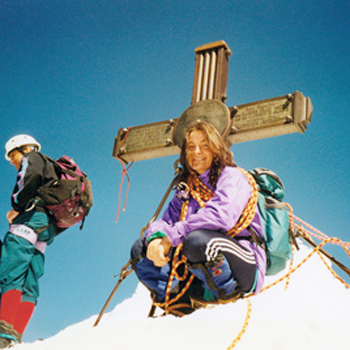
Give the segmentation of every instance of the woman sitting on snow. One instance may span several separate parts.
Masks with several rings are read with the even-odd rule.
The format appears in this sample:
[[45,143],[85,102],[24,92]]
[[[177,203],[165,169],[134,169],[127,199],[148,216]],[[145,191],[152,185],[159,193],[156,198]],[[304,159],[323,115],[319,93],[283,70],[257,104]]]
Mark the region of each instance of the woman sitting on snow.
[[[131,250],[132,265],[139,279],[151,291],[155,304],[170,301],[170,312],[182,315],[195,311],[194,302],[218,302],[238,298],[242,293],[259,292],[263,285],[266,266],[266,255],[264,249],[258,244],[252,242],[250,230],[253,230],[258,237],[262,237],[260,217],[258,209],[254,208],[255,214],[248,228],[242,230],[233,238],[228,235],[239,221],[252,194],[252,189],[246,176],[236,166],[233,160],[233,155],[226,146],[219,132],[209,123],[198,121],[189,127],[184,137],[180,158],[180,162],[183,168],[178,187],[162,218],[150,224],[144,237],[137,239]],[[178,272],[168,286],[169,278],[171,273],[175,248],[182,244],[185,265],[180,265]],[[188,289],[189,277],[182,281],[181,275],[188,269],[195,277]],[[172,299],[186,288],[186,292],[176,302],[171,303]]]

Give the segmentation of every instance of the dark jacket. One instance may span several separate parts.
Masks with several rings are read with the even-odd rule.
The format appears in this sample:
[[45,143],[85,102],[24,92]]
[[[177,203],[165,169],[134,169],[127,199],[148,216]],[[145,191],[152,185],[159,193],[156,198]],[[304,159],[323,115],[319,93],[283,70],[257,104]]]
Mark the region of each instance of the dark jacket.
[[[13,209],[21,213],[30,208],[33,204],[39,188],[50,181],[56,180],[57,176],[55,172],[54,165],[45,157],[39,152],[33,151],[24,155],[17,176],[16,184],[11,197],[11,202]],[[36,206],[35,210],[45,212],[45,209],[41,206]]]

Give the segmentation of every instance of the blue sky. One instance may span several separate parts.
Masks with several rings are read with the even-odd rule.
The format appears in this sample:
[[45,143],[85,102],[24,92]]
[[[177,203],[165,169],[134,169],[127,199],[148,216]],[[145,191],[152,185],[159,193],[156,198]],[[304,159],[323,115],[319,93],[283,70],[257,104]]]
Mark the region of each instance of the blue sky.
[[[295,1],[199,1],[35,0],[0,0],[0,116],[1,126],[0,145],[17,133],[32,134],[42,145],[43,152],[55,158],[65,154],[75,159],[91,179],[94,193],[94,205],[82,231],[75,227],[58,237],[46,254],[46,272],[41,281],[41,297],[24,337],[25,342],[51,336],[67,326],[98,313],[118,279],[114,277],[129,258],[129,248],[153,214],[172,178],[175,156],[137,162],[130,169],[131,184],[126,212],[121,212],[119,222],[115,224],[122,167],[112,156],[113,141],[119,129],[178,117],[190,106],[194,71],[195,47],[224,39],[231,49],[226,105],[232,106],[292,93],[297,90],[310,97],[314,107],[313,119],[306,132],[239,144],[232,146],[236,162],[247,170],[259,166],[269,168],[279,174],[286,187],[286,201],[293,206],[295,214],[328,235],[349,241],[349,166],[348,105],[350,73],[349,25],[350,3],[346,1],[319,2],[315,0]],[[5,215],[10,208],[10,195],[15,181],[16,171],[5,159],[0,157],[0,182],[1,238],[6,233],[8,226]],[[135,275],[131,275],[121,286],[111,304],[111,308],[134,292],[137,282]],[[330,248],[330,252],[349,265],[340,249]]]

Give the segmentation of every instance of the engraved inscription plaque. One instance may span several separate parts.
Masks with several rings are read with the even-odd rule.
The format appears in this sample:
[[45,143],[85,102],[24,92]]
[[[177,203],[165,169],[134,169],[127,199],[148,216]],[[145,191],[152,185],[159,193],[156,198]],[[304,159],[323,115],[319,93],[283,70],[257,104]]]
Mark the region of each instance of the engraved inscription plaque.
[[168,123],[157,123],[153,124],[149,124],[142,127],[137,127],[130,129],[128,136],[125,143],[125,151],[130,152],[136,151],[146,147],[151,148],[166,146],[167,140],[172,137],[172,127],[170,127]]
[[236,132],[245,131],[252,129],[284,124],[290,122],[293,118],[291,101],[285,97],[262,101],[239,106],[239,109],[233,119],[232,124]]

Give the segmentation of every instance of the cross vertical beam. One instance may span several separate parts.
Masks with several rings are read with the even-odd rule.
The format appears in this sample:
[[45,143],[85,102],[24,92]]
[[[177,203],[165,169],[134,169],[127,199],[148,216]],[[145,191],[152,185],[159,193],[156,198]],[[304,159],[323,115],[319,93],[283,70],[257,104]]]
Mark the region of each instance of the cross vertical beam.
[[201,46],[195,49],[196,56],[193,88],[191,105],[192,104],[209,99],[216,99],[225,103],[227,97],[226,93],[229,61],[229,57],[232,53],[227,44],[223,41],[219,41]]

